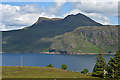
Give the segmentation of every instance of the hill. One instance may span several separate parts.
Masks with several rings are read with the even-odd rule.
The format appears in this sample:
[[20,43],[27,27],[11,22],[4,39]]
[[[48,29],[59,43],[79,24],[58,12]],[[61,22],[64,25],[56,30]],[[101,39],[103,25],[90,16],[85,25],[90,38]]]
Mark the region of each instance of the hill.
[[3,31],[2,34],[2,48],[3,52],[45,52],[49,50],[51,45],[51,42],[45,42],[40,39],[45,38],[52,38],[58,35],[61,35],[67,32],[71,32],[72,31],[78,27],[87,26],[102,26],[102,24],[96,22],[88,17],[84,15],[79,13],[80,14],[74,15],[69,15],[67,16],[63,19],[56,18],[52,19],[44,18],[39,18],[37,22],[31,26],[27,27],[23,29],[17,30],[7,31]]
[[43,42],[51,42],[50,49],[51,49],[50,52],[53,52],[58,53],[58,52],[66,54],[75,53],[73,54],[82,53],[98,53],[98,51],[102,50],[103,53],[113,53],[117,51],[118,47],[118,26],[85,26],[83,27],[79,27],[72,31],[73,32],[64,33],[66,34],[56,36],[52,38],[42,38]]

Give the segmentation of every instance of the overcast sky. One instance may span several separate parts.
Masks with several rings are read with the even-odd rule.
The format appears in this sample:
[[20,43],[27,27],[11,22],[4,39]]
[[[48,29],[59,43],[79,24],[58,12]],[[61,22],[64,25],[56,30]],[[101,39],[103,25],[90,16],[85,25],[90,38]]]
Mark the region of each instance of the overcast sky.
[[64,2],[60,2],[57,0],[55,0],[51,2],[34,2],[30,1],[32,2],[3,2],[0,5],[0,12],[3,12],[0,15],[0,20],[2,20],[2,22],[0,22],[0,30],[4,30],[3,31],[7,30],[20,29],[24,27],[27,27],[31,25],[37,21],[39,17],[44,17],[53,18],[58,17],[63,18],[68,15],[73,14],[81,13],[100,23],[106,25],[117,25],[118,23],[118,4],[117,0],[112,0],[108,2],[108,0],[100,2],[99,1],[101,0],[87,0],[87,3],[86,0],[77,0],[73,2],[72,0],[71,1],[61,0]]

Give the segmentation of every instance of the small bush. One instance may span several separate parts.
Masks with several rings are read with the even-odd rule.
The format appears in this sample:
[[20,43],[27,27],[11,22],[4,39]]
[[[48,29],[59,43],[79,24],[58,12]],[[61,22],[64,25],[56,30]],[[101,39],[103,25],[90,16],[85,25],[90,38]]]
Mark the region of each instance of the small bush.
[[68,69],[68,71],[72,71],[70,70]]
[[51,64],[50,64],[48,65],[46,66],[48,67],[55,67]]
[[86,74],[89,72],[88,69],[85,68],[82,72],[81,70],[81,73]]
[[67,65],[66,64],[62,64],[61,69],[66,70],[67,69]]

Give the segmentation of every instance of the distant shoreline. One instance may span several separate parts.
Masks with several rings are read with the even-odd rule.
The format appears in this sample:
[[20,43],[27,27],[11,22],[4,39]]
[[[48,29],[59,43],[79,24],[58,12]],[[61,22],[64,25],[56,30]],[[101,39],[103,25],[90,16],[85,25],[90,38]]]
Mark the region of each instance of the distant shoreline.
[[[47,54],[61,54],[63,53],[59,53],[47,52],[0,52],[1,53],[34,53]],[[68,54],[62,54],[65,55],[95,55],[99,53],[70,53]],[[105,54],[116,54],[114,53],[102,53]]]

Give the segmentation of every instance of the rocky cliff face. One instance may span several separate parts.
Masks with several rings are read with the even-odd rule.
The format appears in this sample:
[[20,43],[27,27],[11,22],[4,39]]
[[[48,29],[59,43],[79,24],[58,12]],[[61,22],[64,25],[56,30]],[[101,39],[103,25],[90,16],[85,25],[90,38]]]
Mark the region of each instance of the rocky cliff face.
[[102,52],[107,53],[112,53],[116,51],[117,51],[118,47],[118,26],[88,26],[84,27],[79,27],[71,32],[65,33],[64,35],[60,35],[53,38],[44,38],[41,40],[48,41],[52,42],[50,47],[53,51],[53,49],[59,52],[60,51],[64,51],[70,53],[98,53],[99,50],[102,50]]

